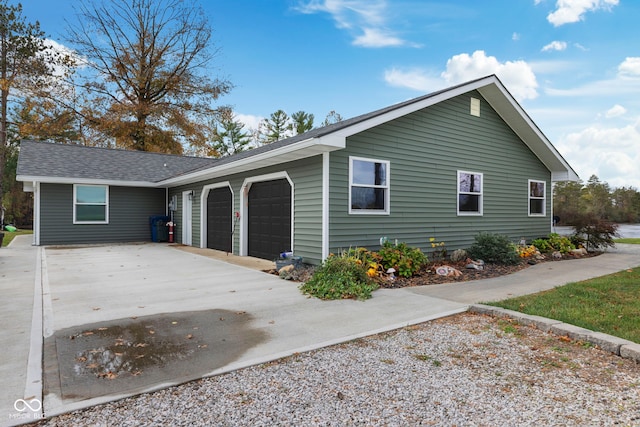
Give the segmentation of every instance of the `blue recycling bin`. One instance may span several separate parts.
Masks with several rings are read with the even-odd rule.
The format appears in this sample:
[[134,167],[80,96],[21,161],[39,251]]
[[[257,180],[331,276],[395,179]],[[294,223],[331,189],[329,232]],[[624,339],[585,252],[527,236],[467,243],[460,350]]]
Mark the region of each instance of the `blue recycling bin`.
[[158,215],[149,217],[149,222],[152,242],[168,242],[169,238],[168,228],[166,224],[170,221],[170,217],[163,215]]

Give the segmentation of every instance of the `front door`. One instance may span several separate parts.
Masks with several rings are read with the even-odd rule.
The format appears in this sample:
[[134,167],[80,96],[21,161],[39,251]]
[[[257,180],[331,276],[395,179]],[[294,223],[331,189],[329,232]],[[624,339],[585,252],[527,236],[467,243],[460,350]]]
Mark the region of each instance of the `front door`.
[[233,214],[232,209],[232,194],[229,187],[223,187],[210,190],[207,199],[207,248],[215,249],[228,252],[232,251]]

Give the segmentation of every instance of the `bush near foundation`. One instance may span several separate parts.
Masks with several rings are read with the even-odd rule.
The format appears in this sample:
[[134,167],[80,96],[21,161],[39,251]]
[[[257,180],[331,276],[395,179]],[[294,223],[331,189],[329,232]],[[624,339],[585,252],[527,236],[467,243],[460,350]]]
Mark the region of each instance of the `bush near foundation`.
[[379,287],[375,280],[367,274],[368,265],[361,260],[354,256],[345,253],[341,255],[330,255],[316,270],[311,278],[300,286],[300,290],[305,294],[311,295],[324,300],[345,299],[356,299],[363,300],[371,298],[371,293]]
[[514,265],[520,262],[520,258],[516,251],[516,247],[507,236],[485,232],[481,232],[475,236],[475,242],[467,251],[471,258],[477,260],[481,259],[486,262],[509,265]]

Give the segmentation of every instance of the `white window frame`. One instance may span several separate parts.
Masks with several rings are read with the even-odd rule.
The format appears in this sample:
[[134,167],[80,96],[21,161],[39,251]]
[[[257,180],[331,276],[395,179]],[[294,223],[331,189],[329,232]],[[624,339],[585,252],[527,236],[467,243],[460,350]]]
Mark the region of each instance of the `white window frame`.
[[[546,217],[546,181],[540,180],[535,180],[529,179],[527,187],[528,201],[528,216],[533,217]],[[533,196],[531,192],[531,183],[539,183],[543,184],[543,196],[541,197]],[[542,213],[531,213],[531,200],[542,200]]]
[[[73,184],[73,224],[109,224],[109,185],[100,185],[78,184]],[[77,202],[77,187],[99,187],[105,189],[105,203],[89,203],[83,204]],[[88,221],[78,220],[76,217],[76,208],[78,205],[105,206],[105,221]]]
[[[349,178],[348,201],[349,214],[362,215],[390,215],[390,161],[384,160],[360,157],[350,156],[349,159]],[[385,185],[373,185],[353,184],[353,167],[354,161],[360,161],[372,163],[379,163],[385,165],[386,173]],[[383,189],[385,194],[384,209],[352,209],[352,187]]]
[[[456,191],[456,196],[457,216],[483,216],[484,186],[484,177],[483,173],[463,170],[457,170]],[[462,174],[479,175],[481,180],[479,192],[464,192],[460,191],[461,175]],[[477,212],[463,211],[460,210],[460,195],[473,195],[479,197],[478,206],[479,210]]]

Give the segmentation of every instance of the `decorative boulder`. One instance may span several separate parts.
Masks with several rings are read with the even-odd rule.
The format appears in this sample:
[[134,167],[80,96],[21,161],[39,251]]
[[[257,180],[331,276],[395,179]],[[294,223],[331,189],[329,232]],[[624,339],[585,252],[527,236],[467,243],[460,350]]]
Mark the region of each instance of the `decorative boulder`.
[[467,251],[463,249],[458,249],[454,251],[453,251],[450,257],[452,262],[459,262],[465,260],[468,256]]

